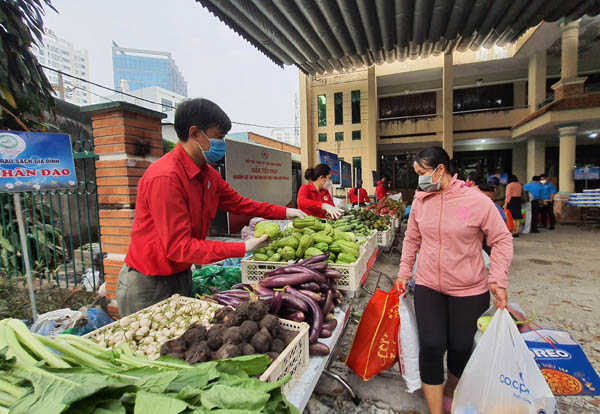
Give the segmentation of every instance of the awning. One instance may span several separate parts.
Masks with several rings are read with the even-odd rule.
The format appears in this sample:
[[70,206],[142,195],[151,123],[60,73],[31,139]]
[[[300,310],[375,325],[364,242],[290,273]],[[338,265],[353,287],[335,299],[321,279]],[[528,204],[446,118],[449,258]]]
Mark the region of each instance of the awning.
[[575,20],[586,14],[591,16],[600,14],[600,0],[196,0],[231,28],[265,54],[278,65],[295,65],[305,73],[314,74],[422,57],[458,50],[475,50],[481,47],[502,46],[514,41],[526,30],[544,21],[551,22],[561,19],[568,21]]

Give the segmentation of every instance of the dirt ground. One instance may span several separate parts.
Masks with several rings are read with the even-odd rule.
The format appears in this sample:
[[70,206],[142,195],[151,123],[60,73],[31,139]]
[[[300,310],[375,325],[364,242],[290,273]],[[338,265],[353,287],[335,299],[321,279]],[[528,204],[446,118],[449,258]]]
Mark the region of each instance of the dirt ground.
[[[551,231],[542,229],[540,234],[527,234],[515,239],[514,248],[515,252],[510,274],[509,302],[516,302],[529,314],[535,311],[538,323],[547,328],[566,329],[580,343],[596,370],[600,373],[600,302],[598,298],[600,291],[600,230],[566,225]],[[421,390],[410,395],[397,371],[390,370],[367,382],[363,381],[348,369],[343,362],[349,349],[356,325],[351,325],[344,336],[333,371],[345,378],[361,399],[359,406],[354,404],[339,383],[323,375],[305,411],[311,414],[330,413],[386,413],[423,414],[428,413]],[[600,412],[600,398],[582,397],[558,397],[560,413],[578,414]],[[381,254],[373,267],[392,276],[398,271],[399,254],[384,258]],[[353,310],[360,312],[370,297],[363,292],[360,297],[352,301]],[[392,284],[382,279],[381,288],[388,290]],[[372,274],[366,287],[372,288],[376,278]]]

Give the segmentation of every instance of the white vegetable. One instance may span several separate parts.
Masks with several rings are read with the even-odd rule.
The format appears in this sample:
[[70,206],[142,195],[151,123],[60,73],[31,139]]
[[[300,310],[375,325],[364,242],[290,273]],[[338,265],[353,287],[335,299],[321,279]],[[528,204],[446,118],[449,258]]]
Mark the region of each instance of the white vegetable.
[[124,328],[128,326],[131,322],[131,318],[127,317],[123,317],[119,322],[119,325]]

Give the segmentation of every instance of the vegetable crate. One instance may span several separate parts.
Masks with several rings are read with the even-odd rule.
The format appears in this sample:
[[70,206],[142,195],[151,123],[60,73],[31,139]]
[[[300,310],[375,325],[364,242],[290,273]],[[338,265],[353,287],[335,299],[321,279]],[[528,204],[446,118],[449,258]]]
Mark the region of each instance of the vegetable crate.
[[397,217],[391,217],[391,227],[394,229],[398,229],[400,225],[401,219]]
[[394,234],[391,228],[387,230],[383,231],[378,231],[376,235],[377,239],[377,245],[385,247],[390,246],[393,240],[393,236]]
[[[367,266],[367,262],[370,256],[367,248],[361,250],[360,256],[354,263],[346,265],[338,264],[329,264],[330,267],[339,271],[343,274],[336,282],[336,287],[341,290],[357,291],[360,287],[360,281],[366,270]],[[258,261],[252,260],[252,256],[242,259],[241,265],[242,269],[242,283],[251,284],[257,283],[264,278],[264,274],[277,269],[291,264],[287,262],[276,262]]]
[[367,256],[367,258],[371,257],[371,256],[377,247],[378,243],[377,232],[375,232],[366,240],[368,241],[364,244]]
[[296,322],[280,318],[279,319],[281,327],[287,331],[296,332],[296,336],[281,353],[278,358],[274,361],[260,377],[260,381],[270,382],[274,382],[279,380],[285,376],[290,374],[291,378],[282,388],[284,394],[288,393],[301,377],[308,367],[309,361],[309,325],[304,322]]

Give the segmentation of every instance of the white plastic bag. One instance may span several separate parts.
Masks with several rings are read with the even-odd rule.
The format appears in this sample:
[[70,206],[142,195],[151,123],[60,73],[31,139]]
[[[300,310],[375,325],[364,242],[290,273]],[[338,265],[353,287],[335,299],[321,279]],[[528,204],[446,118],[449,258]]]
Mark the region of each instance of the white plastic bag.
[[454,394],[452,414],[555,414],[559,412],[553,395],[507,310],[497,311],[468,362]]
[[50,337],[54,336],[67,329],[72,328],[76,325],[78,321],[84,318],[84,315],[79,311],[74,311],[68,308],[64,308],[48,312],[38,316],[37,320],[30,328],[31,332]]
[[401,373],[406,383],[408,391],[411,393],[421,388],[421,384],[419,366],[419,345],[417,325],[415,311],[413,302],[407,294],[403,293],[399,300],[399,308],[400,324],[398,346],[398,359]]

